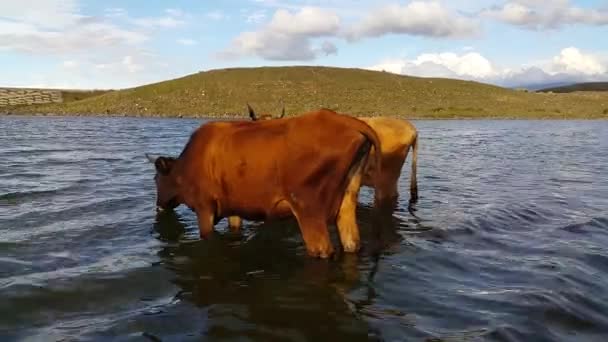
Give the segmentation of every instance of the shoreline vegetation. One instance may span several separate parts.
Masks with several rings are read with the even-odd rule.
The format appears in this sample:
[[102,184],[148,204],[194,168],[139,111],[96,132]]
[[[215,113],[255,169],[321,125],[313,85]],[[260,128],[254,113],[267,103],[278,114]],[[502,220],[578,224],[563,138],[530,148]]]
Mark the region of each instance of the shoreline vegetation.
[[122,90],[96,91],[88,96],[65,97],[63,103],[44,104],[13,107],[0,107],[0,115],[71,116],[113,116],[184,118],[247,118],[246,103],[250,103],[257,113],[278,114],[284,102],[287,116],[294,115],[323,107],[356,116],[393,116],[415,119],[608,119],[608,92],[596,91],[578,91],[565,93],[537,92],[510,89],[476,82],[441,78],[423,78],[399,75],[381,71],[345,68],[301,66],[218,69],[202,72],[171,80]]

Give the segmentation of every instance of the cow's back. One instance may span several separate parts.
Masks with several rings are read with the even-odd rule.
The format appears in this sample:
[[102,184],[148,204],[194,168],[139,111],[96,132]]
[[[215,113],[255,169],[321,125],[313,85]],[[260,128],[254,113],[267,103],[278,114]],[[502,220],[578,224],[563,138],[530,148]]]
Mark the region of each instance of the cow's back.
[[330,208],[329,212],[337,212],[347,173],[358,150],[365,139],[363,135],[350,127],[345,119],[332,112],[319,111],[295,117],[278,120],[226,122],[207,123],[197,130],[188,144],[191,151],[184,151],[184,181],[194,188],[190,192],[205,193],[217,199],[224,216],[237,214],[244,218],[261,219],[271,216],[282,216],[290,212],[283,202],[287,200],[296,203],[314,203],[320,208]]
[[404,148],[404,146],[410,146],[413,142],[417,135],[417,130],[409,121],[402,119],[390,117],[360,117],[359,119],[365,122],[375,130],[382,142],[382,149],[387,153],[392,153]]

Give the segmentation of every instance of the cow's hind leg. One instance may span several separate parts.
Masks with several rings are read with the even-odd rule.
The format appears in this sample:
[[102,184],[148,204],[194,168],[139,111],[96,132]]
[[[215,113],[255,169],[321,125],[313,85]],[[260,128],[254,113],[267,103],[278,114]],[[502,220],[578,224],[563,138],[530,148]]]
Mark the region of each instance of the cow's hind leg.
[[228,223],[229,227],[232,232],[238,232],[241,228],[242,224],[242,220],[241,217],[237,216],[229,216],[228,219]]
[[359,228],[356,219],[356,209],[358,201],[358,197],[362,181],[364,167],[367,161],[368,155],[365,155],[352,166],[349,172],[347,180],[347,186],[339,210],[336,224],[344,251],[353,253],[358,251],[360,247],[360,237]]
[[378,176],[380,179],[376,188],[375,189],[375,207],[381,209],[389,209],[393,208],[397,203],[399,197],[398,188],[398,178],[390,174],[386,173]]
[[394,210],[399,198],[398,184],[403,165],[407,157],[407,150],[384,156],[383,163],[384,168],[382,173],[377,174],[378,180],[378,184],[375,190],[375,205],[377,208],[391,211]]

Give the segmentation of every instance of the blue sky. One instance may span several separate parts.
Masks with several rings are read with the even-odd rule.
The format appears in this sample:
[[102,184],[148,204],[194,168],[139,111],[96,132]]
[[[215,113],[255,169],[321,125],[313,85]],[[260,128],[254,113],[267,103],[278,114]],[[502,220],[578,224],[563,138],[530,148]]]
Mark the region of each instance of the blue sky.
[[538,83],[608,80],[608,0],[550,0],[392,1],[300,0],[154,1],[32,0],[2,1],[0,7],[0,86],[79,88],[125,88],[177,77],[204,70],[220,68],[271,65],[321,65],[375,69],[410,75],[467,79],[509,86]]

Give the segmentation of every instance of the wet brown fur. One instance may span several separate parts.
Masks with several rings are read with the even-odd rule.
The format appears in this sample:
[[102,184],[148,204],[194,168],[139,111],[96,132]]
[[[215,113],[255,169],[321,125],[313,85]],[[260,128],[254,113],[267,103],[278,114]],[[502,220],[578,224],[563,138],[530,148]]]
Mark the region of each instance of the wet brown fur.
[[[410,149],[413,151],[410,179],[410,203],[415,203],[418,199],[417,176],[418,133],[414,125],[408,120],[382,116],[380,117],[359,117],[358,119],[364,121],[375,130],[382,144],[382,171],[376,167],[376,149],[372,147],[369,158],[364,170],[362,185],[373,187],[375,191],[375,206],[393,208],[399,196],[398,189],[398,183],[402,169]],[[268,120],[276,118],[269,114],[256,116],[252,108],[248,106],[250,117],[254,120]]]
[[[229,217],[230,225],[240,225],[241,218],[258,221],[293,216],[297,219],[308,252],[311,256],[328,257],[334,252],[329,238],[328,224],[336,224],[348,227],[341,236],[345,251],[358,250],[359,238],[351,196],[359,190],[364,165],[371,147],[382,150],[377,134],[369,125],[350,116],[323,109],[297,116],[276,120],[213,122],[204,124],[196,130],[178,158],[160,157],[154,160],[157,172],[157,206],[168,209],[183,203],[196,212],[201,238],[205,238],[212,232],[214,224],[224,217]],[[377,158],[377,163],[382,164],[381,158]]]

